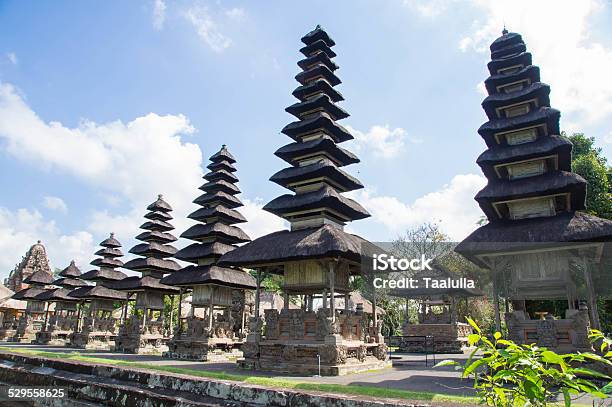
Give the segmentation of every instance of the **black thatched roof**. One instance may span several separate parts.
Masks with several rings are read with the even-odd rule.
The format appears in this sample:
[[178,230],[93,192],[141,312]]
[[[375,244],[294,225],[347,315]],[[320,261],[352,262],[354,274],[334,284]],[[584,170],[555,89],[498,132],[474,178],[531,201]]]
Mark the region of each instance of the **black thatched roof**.
[[208,182],[199,187],[199,189],[205,192],[209,192],[222,191],[229,194],[233,195],[238,194],[242,191],[235,185],[224,180],[218,180],[216,181]]
[[295,190],[295,187],[290,185],[298,182],[312,179],[325,178],[329,179],[340,191],[345,192],[363,188],[363,184],[356,178],[344,171],[340,169],[330,160],[326,158],[321,158],[317,161],[310,164],[286,168],[279,171],[270,177],[270,181],[274,182],[288,189]]
[[58,286],[69,288],[75,288],[83,286],[88,286],[88,284],[84,281],[79,279],[67,277],[65,278],[61,278],[54,280],[52,284]]
[[59,274],[59,276],[64,277],[79,277],[81,276],[81,272],[79,268],[76,265],[74,260],[72,260],[68,267],[62,270]]
[[59,301],[76,302],[80,300],[70,295],[71,290],[64,288],[58,288],[56,289],[45,290],[34,298],[39,301],[51,301],[49,302]]
[[234,174],[222,169],[220,170],[212,171],[204,175],[203,178],[208,181],[224,180],[230,183],[235,183],[239,181],[237,177]]
[[307,45],[299,50],[302,54],[308,57],[309,56],[313,55],[317,52],[324,52],[329,58],[333,58],[338,55],[322,40],[317,40]]
[[527,79],[532,83],[540,82],[540,74],[539,67],[533,65],[529,65],[524,67],[517,72],[510,74],[494,74],[485,80],[485,86],[489,94],[497,92],[497,86],[520,81]]
[[120,260],[113,258],[108,257],[104,258],[97,258],[90,262],[91,265],[99,267],[114,268],[123,266],[123,262]]
[[251,275],[246,272],[239,270],[211,265],[202,266],[197,265],[193,266],[189,266],[176,273],[167,276],[162,279],[162,283],[174,286],[181,286],[188,287],[196,285],[215,284],[235,288],[252,289],[256,289],[256,281]]
[[485,123],[479,128],[478,132],[483,138],[489,148],[497,144],[494,140],[494,133],[506,132],[534,126],[542,124],[546,124],[547,134],[552,135],[556,135],[560,134],[559,124],[560,114],[558,110],[548,107],[541,107],[540,109],[532,111],[525,115],[522,115],[511,118],[506,118],[491,120]]
[[237,211],[232,209],[229,209],[219,205],[209,208],[201,208],[188,215],[188,218],[193,219],[199,221],[207,221],[215,217],[222,219],[228,223],[234,224],[246,222],[246,218]]
[[257,267],[291,261],[310,259],[343,259],[358,263],[362,261],[362,256],[367,258],[382,251],[371,243],[356,235],[350,234],[335,226],[325,225],[317,228],[310,228],[291,231],[281,231],[266,235],[223,255],[217,264],[221,266],[252,267]]
[[507,58],[494,60],[490,61],[487,65],[489,71],[491,75],[496,74],[500,68],[512,66],[517,65],[521,65],[525,66],[532,65],[532,56],[529,52],[524,52],[515,56]]
[[46,291],[44,288],[37,287],[33,286],[32,286],[25,289],[19,291],[14,294],[13,294],[11,298],[17,300],[35,300],[36,296],[37,296]]
[[293,115],[299,119],[305,114],[317,110],[323,111],[330,115],[335,121],[349,117],[348,112],[332,102],[328,96],[324,94],[321,94],[307,100],[298,102],[286,108],[285,111]]
[[612,240],[612,221],[600,218],[581,212],[565,212],[554,216],[517,220],[501,220],[487,224],[477,229],[456,247],[455,251],[471,258],[477,254],[494,253],[498,251],[517,250],[534,247],[534,244],[559,244],[571,242],[587,242],[608,241]]
[[567,192],[571,193],[572,207],[576,210],[580,210],[584,209],[586,190],[586,180],[579,175],[574,173],[563,171],[551,171],[542,175],[513,180],[498,180],[491,182],[476,195],[475,199],[480,203],[488,203],[507,200],[555,194]]
[[94,254],[98,256],[109,257],[113,258],[114,257],[122,257],[123,253],[120,249],[116,248],[106,247],[102,247],[104,248],[97,250]]
[[335,43],[324,29],[319,25],[317,25],[314,30],[311,31],[302,37],[301,40],[304,44],[308,45],[320,40],[324,41],[329,47],[335,46]]
[[208,224],[196,224],[187,229],[181,236],[181,237],[197,241],[207,238],[214,237],[230,244],[249,242],[250,240],[249,236],[241,229],[237,227],[224,224],[219,222]]
[[327,114],[323,112],[319,112],[311,118],[293,122],[285,126],[281,131],[281,132],[297,141],[301,141],[301,137],[307,134],[315,131],[319,129],[323,129],[337,142],[342,142],[354,139],[353,137],[347,129],[337,123]]
[[172,211],[172,207],[163,199],[163,195],[159,194],[157,200],[145,208],[149,211],[154,212],[158,211],[161,212],[168,212]]
[[520,34],[504,30],[501,36],[494,40],[490,47],[491,52],[497,51],[506,47],[518,44],[523,43],[522,37]]
[[174,228],[170,223],[160,220],[148,220],[140,226],[141,229],[155,231],[160,231],[164,232],[169,231],[174,229]]
[[318,64],[322,64],[326,66],[326,67],[333,72],[339,68],[337,64],[332,60],[324,53],[318,53],[314,55],[303,59],[298,61],[297,65],[304,70],[308,69],[314,65]]
[[230,172],[236,172],[237,170],[235,166],[228,161],[224,160],[216,162],[211,162],[206,168],[210,170],[211,171],[224,170]]
[[124,268],[139,272],[152,270],[157,271],[164,273],[174,272],[180,269],[180,267],[175,261],[166,259],[160,259],[149,257],[145,258],[141,258],[133,259],[125,263]]
[[219,204],[232,209],[237,208],[243,206],[243,205],[239,198],[222,191],[216,191],[214,192],[206,192],[195,199],[193,202],[194,203],[201,206],[210,205],[214,205]]
[[296,195],[288,194],[282,195],[274,199],[264,206],[263,209],[280,216],[286,213],[321,208],[329,208],[351,220],[363,219],[369,217],[370,215],[365,208],[355,201],[349,198],[343,196],[334,189],[326,185],[317,190]]
[[330,136],[324,136],[320,138],[304,142],[295,142],[284,146],[278,149],[274,154],[292,165],[296,164],[296,158],[301,157],[324,153],[340,166],[344,166],[355,163],[360,161],[358,157],[349,151],[338,146]]
[[34,285],[46,285],[51,284],[53,280],[53,276],[49,273],[42,270],[40,270],[27,277],[23,281],[24,283]]
[[235,248],[234,246],[220,242],[208,242],[206,243],[193,243],[178,251],[175,255],[177,259],[189,262],[197,263],[199,259],[213,257],[219,257]]
[[341,93],[333,88],[328,82],[323,79],[318,79],[305,85],[300,86],[295,89],[291,94],[301,101],[304,101],[311,96],[317,93],[322,92],[326,94],[333,102],[338,102],[344,100],[344,98]]
[[94,281],[99,281],[103,282],[108,281],[112,281],[121,280],[127,276],[123,272],[108,268],[97,269],[91,270],[83,274],[81,277],[83,280]]
[[173,219],[173,217],[170,213],[166,212],[156,211],[152,211],[145,214],[144,217],[148,219],[155,220],[165,221],[169,221]]
[[122,301],[127,299],[127,293],[112,289],[104,286],[99,285],[97,286],[83,287],[75,289],[68,294],[72,297],[77,298],[80,300],[85,300],[102,299],[111,300]]
[[549,106],[550,104],[549,93],[550,95],[550,89],[549,85],[540,82],[536,82],[520,90],[508,93],[494,93],[486,97],[482,104],[482,106],[489,119],[498,119],[496,109],[502,107],[522,102],[536,98],[539,101],[538,106]]
[[177,238],[171,234],[163,232],[157,231],[146,231],[136,236],[136,239],[141,241],[150,242],[165,243],[169,243],[173,242],[177,240]]
[[322,64],[318,64],[311,68],[306,71],[302,71],[295,76],[295,78],[300,84],[304,85],[308,83],[313,79],[322,77],[333,86],[335,86],[341,83],[341,81],[327,66]]
[[121,247],[121,245],[119,241],[114,237],[114,233],[110,233],[110,237],[104,240],[100,243],[100,246],[104,247],[113,248],[117,248]]
[[133,247],[129,252],[130,253],[141,256],[164,257],[168,257],[172,256],[177,252],[176,248],[170,245],[165,245],[154,242],[145,243],[139,244]]
[[210,161],[215,162],[223,161],[224,160],[229,162],[230,163],[236,163],[236,159],[234,157],[227,149],[226,145],[224,144],[219,151],[210,157]]
[[510,57],[520,53],[526,52],[526,45],[523,43],[516,43],[518,44],[508,45],[507,46],[491,52],[491,58],[494,60],[498,59],[502,59]]
[[159,278],[148,276],[139,277],[131,276],[122,280],[112,283],[112,288],[116,290],[132,292],[143,291],[156,291],[171,294],[175,294],[179,292],[177,288],[161,283]]
[[510,146],[506,145],[488,149],[479,156],[476,163],[482,168],[488,179],[495,179],[498,177],[493,166],[515,162],[529,160],[535,158],[553,155],[557,156],[558,169],[564,171],[571,171],[571,157],[572,143],[565,139],[559,136],[554,135],[547,137],[539,137],[535,142],[521,144]]

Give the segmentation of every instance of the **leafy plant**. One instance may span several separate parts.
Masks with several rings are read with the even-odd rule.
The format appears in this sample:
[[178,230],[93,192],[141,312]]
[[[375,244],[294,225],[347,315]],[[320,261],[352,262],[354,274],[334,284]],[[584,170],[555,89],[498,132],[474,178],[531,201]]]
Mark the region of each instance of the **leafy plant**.
[[[476,332],[469,336],[469,344],[476,347],[462,367],[457,361],[447,360],[438,363],[435,367],[453,365],[460,369],[464,378],[473,377],[480,401],[491,406],[546,406],[548,402],[554,401],[558,395],[563,394],[566,407],[571,405],[571,395],[586,393],[599,398],[607,398],[605,393],[611,384],[600,388],[590,380],[594,378],[610,381],[610,377],[597,371],[584,367],[585,362],[596,362],[612,367],[609,349],[612,342],[597,331],[592,331],[591,339],[602,340],[601,350],[608,352],[602,356],[592,353],[580,353],[558,354],[544,347],[539,347],[535,344],[519,345],[510,340],[502,339],[501,333],[497,332],[491,338],[487,338],[472,319],[466,318]],[[478,352],[482,353],[482,358],[474,358]]]

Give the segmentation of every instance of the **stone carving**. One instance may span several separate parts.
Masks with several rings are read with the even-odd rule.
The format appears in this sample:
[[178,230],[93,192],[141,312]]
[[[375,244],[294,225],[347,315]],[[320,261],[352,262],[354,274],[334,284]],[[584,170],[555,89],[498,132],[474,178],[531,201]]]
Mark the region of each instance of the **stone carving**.
[[389,349],[388,351],[388,347],[386,344],[382,343],[383,344],[380,344],[374,349],[373,353],[376,358],[380,360],[384,361],[388,360],[389,354],[388,356]]
[[319,347],[320,351],[321,362],[327,364],[342,364],[346,363],[348,352],[348,348],[343,345],[338,346],[329,344],[325,345]]
[[297,359],[297,351],[295,347],[296,346],[289,345],[284,347],[282,355],[283,359],[288,361]]
[[367,354],[367,349],[365,345],[361,345],[357,348],[356,355],[357,359],[361,362],[365,361]]

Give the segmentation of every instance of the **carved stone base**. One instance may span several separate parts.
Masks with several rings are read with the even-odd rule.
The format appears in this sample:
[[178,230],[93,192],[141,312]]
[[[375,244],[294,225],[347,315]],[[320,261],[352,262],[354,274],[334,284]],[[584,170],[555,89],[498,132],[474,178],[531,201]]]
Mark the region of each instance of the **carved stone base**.
[[135,354],[160,354],[169,350],[167,345],[168,338],[158,334],[129,334],[125,335],[120,333],[115,340],[115,351],[119,352]]
[[168,351],[163,354],[164,357],[175,359],[205,361],[223,362],[230,361],[235,361],[243,357],[243,353],[240,349],[242,343],[237,341],[228,340],[220,341],[215,341],[213,337],[209,340],[203,341],[199,341],[188,339],[174,339],[168,342]]
[[8,339],[16,335],[16,329],[0,329],[0,341],[8,341]]
[[79,332],[77,333],[72,333],[69,337],[69,342],[64,346],[83,349],[104,350],[114,350],[114,341],[116,336],[114,333],[106,332]]
[[55,330],[51,331],[41,331],[36,333],[36,338],[34,342],[37,344],[46,345],[63,346],[67,345],[70,341],[70,336],[72,333],[72,331],[66,331]]
[[464,350],[468,345],[467,340],[440,338],[434,338],[434,349],[431,348],[431,342],[428,342],[427,349],[423,338],[401,338],[399,343],[398,350],[399,352],[412,353],[420,353],[431,352],[443,354],[462,354]]
[[388,347],[384,344],[367,344],[357,341],[346,341],[341,345],[337,345],[320,342],[285,342],[264,340],[259,343],[245,343],[243,349],[245,360],[238,362],[241,367],[250,369],[267,370],[284,373],[308,375],[319,374],[327,376],[335,376],[371,370],[383,369],[391,366],[391,362],[388,358]]

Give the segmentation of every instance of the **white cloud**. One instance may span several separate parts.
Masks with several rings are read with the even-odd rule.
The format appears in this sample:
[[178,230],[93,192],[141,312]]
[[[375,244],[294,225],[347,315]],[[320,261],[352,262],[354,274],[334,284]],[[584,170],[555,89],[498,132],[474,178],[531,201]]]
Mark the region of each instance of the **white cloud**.
[[68,208],[64,200],[58,197],[52,196],[45,196],[43,201],[43,205],[47,208],[51,210],[59,212],[65,214],[68,212]]
[[421,15],[425,17],[432,18],[437,16],[441,14],[446,11],[453,0],[404,0],[403,4],[417,11]]
[[13,52],[8,52],[6,55],[6,57],[11,64],[16,65],[18,64],[18,59],[15,53]]
[[183,14],[187,21],[192,24],[200,38],[215,52],[221,52],[231,46],[232,42],[230,38],[225,35],[220,31],[219,22],[212,15],[207,7],[201,6],[194,6],[187,9]]
[[225,14],[227,17],[236,21],[244,21],[246,17],[246,11],[242,8],[235,7],[225,11]]
[[289,228],[288,224],[281,218],[262,209],[264,203],[259,199],[253,200],[243,199],[244,207],[236,209],[248,220],[249,223],[237,225],[243,229],[249,236],[253,240],[267,234]]
[[525,0],[472,0],[472,4],[482,15],[474,21],[472,31],[460,41],[459,46],[464,51],[472,50],[482,53],[487,53],[489,44],[501,34],[501,30],[505,23],[510,31],[521,33],[529,49],[534,55],[534,64],[541,66],[542,81],[551,85],[552,89],[551,96],[553,106],[572,116],[572,120],[589,123],[598,122],[612,115],[612,82],[608,79],[612,68],[612,49],[606,47],[593,38],[591,18],[606,5],[599,0],[574,1],[570,0],[543,0],[539,1]]
[[482,175],[466,174],[454,176],[450,183],[438,190],[427,194],[410,203],[406,203],[393,196],[379,196],[374,191],[366,189],[351,193],[352,197],[362,204],[371,214],[374,221],[382,224],[392,233],[402,233],[408,228],[427,222],[434,222],[439,223],[443,231],[453,239],[458,241],[465,237],[477,227],[476,223],[483,214],[474,199],[475,194],[486,185],[486,180]]
[[166,11],[167,7],[164,0],[154,0],[152,20],[153,26],[157,31],[163,29],[166,17]]
[[39,239],[46,247],[48,256],[53,267],[65,268],[73,258],[81,268],[86,270],[88,264],[92,259],[94,248],[93,237],[88,231],[78,231],[71,234],[64,234],[59,231],[54,221],[50,220],[45,220],[40,212],[23,208],[13,211],[0,207],[0,276],[7,277],[9,272],[27,251]]
[[387,125],[373,125],[366,134],[347,125],[347,128],[355,138],[355,142],[356,150],[371,151],[374,155],[386,158],[392,158],[401,154],[405,149],[406,142],[417,143],[423,142],[416,138],[409,137],[406,131],[402,128],[396,128],[392,129]]
[[604,140],[607,144],[608,143],[612,144],[612,132],[611,132],[606,136],[605,135]]

